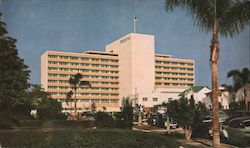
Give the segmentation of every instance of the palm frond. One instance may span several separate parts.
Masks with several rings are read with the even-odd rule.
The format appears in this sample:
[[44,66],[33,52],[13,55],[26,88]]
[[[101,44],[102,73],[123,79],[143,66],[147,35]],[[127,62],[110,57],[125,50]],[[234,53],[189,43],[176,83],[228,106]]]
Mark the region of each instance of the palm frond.
[[68,102],[71,100],[73,93],[72,89],[71,91],[66,94],[66,103],[68,106]]
[[83,76],[79,73],[77,73],[77,74],[71,77],[70,77],[69,81],[70,85],[72,85],[74,90],[78,89],[77,88],[77,85],[79,85],[81,81],[82,77]]
[[79,85],[91,87],[91,83],[88,81],[81,81]]
[[216,3],[216,12],[215,9],[215,5],[213,0],[166,0],[165,3],[166,11],[173,11],[175,7],[179,7],[186,10],[188,14],[190,14],[194,20],[194,23],[202,30],[207,32],[211,31],[212,27],[212,23],[215,19],[218,21],[219,27],[219,33],[222,35],[227,37],[236,34],[247,26],[250,22],[250,1],[248,0],[237,0],[239,1],[231,0],[217,0]]
[[246,26],[250,24],[250,1],[248,0],[243,0],[239,1],[234,1],[231,5],[225,12],[224,14],[219,21],[220,31],[221,34],[225,36],[229,36],[232,37],[233,35],[238,33],[246,27]]
[[227,75],[227,78],[233,77],[240,76],[240,71],[236,69],[229,71]]

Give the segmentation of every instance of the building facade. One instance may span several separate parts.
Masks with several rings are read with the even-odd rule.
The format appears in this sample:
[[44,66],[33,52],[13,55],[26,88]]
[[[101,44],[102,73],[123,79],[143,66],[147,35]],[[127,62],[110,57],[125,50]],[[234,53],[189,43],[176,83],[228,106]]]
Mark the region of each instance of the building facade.
[[179,97],[182,97],[190,99],[192,95],[194,99],[196,104],[199,102],[206,103],[204,104],[208,107],[210,104],[208,104],[212,102],[210,100],[207,104],[207,93],[211,92],[211,90],[206,86],[191,86],[191,87],[180,94]]
[[[220,86],[219,88],[218,86],[218,101],[221,105],[222,109],[229,109],[230,98],[230,94],[228,90],[224,87]],[[207,108],[212,109],[212,92],[211,90],[207,93],[206,94],[207,96],[204,102]]]
[[68,81],[70,77],[77,73],[81,73],[84,80],[90,81],[92,88],[80,87],[77,92],[77,103],[78,111],[88,110],[94,102],[98,111],[105,107],[106,111],[119,111],[123,97],[129,97],[133,103],[137,103],[145,107],[153,107],[153,106],[172,99],[178,99],[178,94],[196,83],[195,82],[194,69],[194,60],[180,59],[174,58],[168,55],[160,54],[155,54],[155,47],[154,36],[150,35],[134,33],[131,33],[107,45],[105,52],[95,51],[87,51],[83,53],[58,52],[54,51],[46,51],[41,57],[41,83],[46,91],[50,92],[53,98],[61,101],[65,112],[66,110],[68,113],[71,109],[71,105],[66,103],[66,94],[71,90]]

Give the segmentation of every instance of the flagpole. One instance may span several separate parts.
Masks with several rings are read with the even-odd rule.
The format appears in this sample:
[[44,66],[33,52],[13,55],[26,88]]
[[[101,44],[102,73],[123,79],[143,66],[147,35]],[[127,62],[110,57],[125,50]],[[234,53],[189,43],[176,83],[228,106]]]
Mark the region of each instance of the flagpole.
[[135,15],[133,19],[134,27],[134,33],[136,33],[136,19]]

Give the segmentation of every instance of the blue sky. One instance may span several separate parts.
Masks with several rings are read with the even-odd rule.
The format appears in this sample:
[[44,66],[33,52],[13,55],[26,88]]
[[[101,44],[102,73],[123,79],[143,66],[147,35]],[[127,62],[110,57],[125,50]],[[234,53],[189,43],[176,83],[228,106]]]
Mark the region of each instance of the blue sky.
[[[106,44],[126,34],[133,32],[133,16],[137,16],[139,20],[137,24],[137,32],[142,33],[155,35],[156,46],[156,53],[163,53],[173,55],[173,57],[182,58],[194,59],[196,63],[195,71],[196,77],[196,85],[205,85],[210,87],[211,83],[209,61],[209,47],[211,38],[211,34],[200,31],[194,24],[192,18],[185,11],[178,9],[172,12],[166,12],[164,6],[164,0],[71,0],[0,0],[0,9],[4,14],[4,20],[7,24],[7,29],[10,35],[18,40],[17,45],[19,54],[30,68],[31,72],[30,83],[40,83],[40,55],[47,50],[81,52],[90,49],[103,51]],[[241,69],[245,67],[250,67],[250,41],[249,37],[250,33],[248,26],[247,28],[233,38],[220,38],[220,51],[219,78],[220,84],[225,83],[229,84],[232,81],[226,78],[227,72],[232,69]]]

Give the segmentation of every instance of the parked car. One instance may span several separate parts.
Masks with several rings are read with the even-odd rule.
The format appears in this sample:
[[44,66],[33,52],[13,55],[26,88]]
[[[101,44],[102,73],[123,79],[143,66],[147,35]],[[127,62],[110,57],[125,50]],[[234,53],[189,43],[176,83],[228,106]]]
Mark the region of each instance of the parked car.
[[151,114],[147,119],[147,121],[148,125],[155,126],[157,125],[157,117],[158,119],[157,115]]
[[225,128],[224,135],[228,140],[229,143],[232,144],[239,146],[250,146],[250,116],[246,116],[244,117],[239,117],[232,119],[228,122],[228,124]]
[[94,120],[94,114],[95,116],[94,112],[90,111],[84,111],[82,114],[83,119],[88,120]]
[[[167,128],[167,118],[166,114],[158,114],[156,115],[150,115],[148,119],[147,118],[147,123],[152,126],[156,126],[162,128]],[[171,119],[169,119],[170,127],[171,128],[173,129],[178,127],[177,122],[176,122]]]
[[212,122],[208,122],[207,120],[202,121],[204,122],[197,123],[192,126],[192,137],[195,138],[202,138],[211,139],[212,137],[211,133],[212,131]]
[[[192,137],[195,138],[201,138],[212,139],[213,133],[213,129],[212,125],[213,127],[212,120],[213,118],[210,116],[205,116],[202,120],[202,122],[196,123],[192,126],[193,131],[192,133]],[[227,140],[223,133],[224,131],[224,126],[222,122],[222,120],[219,121],[221,121],[220,124],[220,140],[225,143],[227,142]]]
[[[173,129],[179,128],[178,127],[178,126],[177,122],[174,121],[170,119],[169,124],[170,124],[170,128]],[[168,124],[167,126],[167,121],[164,122],[164,127],[167,128]]]

